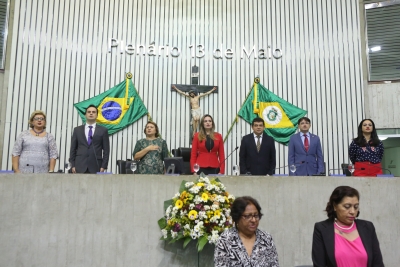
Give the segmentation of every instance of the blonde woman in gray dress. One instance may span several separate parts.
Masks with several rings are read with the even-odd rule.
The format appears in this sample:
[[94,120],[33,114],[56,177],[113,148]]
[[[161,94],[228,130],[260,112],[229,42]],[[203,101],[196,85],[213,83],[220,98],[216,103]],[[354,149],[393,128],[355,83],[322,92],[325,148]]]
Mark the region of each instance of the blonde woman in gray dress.
[[54,172],[56,161],[58,157],[58,152],[55,140],[52,134],[45,131],[46,127],[46,114],[40,110],[35,110],[31,115],[29,121],[29,125],[31,129],[22,132],[18,137],[14,145],[12,153],[12,166],[15,173],[41,173]]

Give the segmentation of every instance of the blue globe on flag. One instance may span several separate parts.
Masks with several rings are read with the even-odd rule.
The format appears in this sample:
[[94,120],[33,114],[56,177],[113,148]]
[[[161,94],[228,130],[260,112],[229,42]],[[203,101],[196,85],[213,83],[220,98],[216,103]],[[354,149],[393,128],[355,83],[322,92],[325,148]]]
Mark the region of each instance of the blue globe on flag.
[[114,101],[107,101],[102,107],[101,113],[104,118],[109,121],[114,121],[116,120],[121,116],[122,112],[122,108],[120,104]]

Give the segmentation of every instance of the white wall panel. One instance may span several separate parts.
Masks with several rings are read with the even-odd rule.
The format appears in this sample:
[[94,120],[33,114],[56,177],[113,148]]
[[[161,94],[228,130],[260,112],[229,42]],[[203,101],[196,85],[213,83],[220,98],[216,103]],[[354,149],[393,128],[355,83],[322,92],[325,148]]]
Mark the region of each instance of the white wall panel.
[[[355,136],[358,123],[363,117],[363,101],[360,35],[358,0],[302,0],[298,1],[284,0],[185,1],[171,0],[136,1],[120,0],[83,1],[15,0],[10,73],[2,168],[11,168],[11,151],[18,134],[27,128],[28,115],[35,109],[42,109],[48,113],[48,130],[55,135],[60,152],[57,168],[62,168],[69,155],[70,139],[73,127],[82,124],[73,104],[103,92],[123,80],[126,72],[132,72],[134,84],[170,149],[189,145],[190,106],[187,99],[170,90],[170,84],[189,84],[191,66],[196,65],[200,67],[200,85],[218,85],[218,93],[203,97],[200,102],[204,114],[209,113],[214,117],[218,131],[225,136],[252,85],[255,75],[260,75],[261,83],[279,96],[306,110],[313,123],[311,130],[321,138],[328,168],[339,168],[341,162],[348,162],[347,149],[350,139]],[[116,174],[116,160],[130,158],[136,141],[144,136],[143,131],[147,116],[111,137],[112,150],[109,168]],[[181,53],[179,57],[153,56],[138,54],[137,45],[149,46],[153,40],[157,46],[180,47]],[[225,143],[226,155],[240,144],[241,137],[251,131],[250,125],[240,118]],[[283,49],[283,58],[277,59],[240,58],[242,47],[248,49],[254,47],[256,53],[260,48]],[[120,47],[108,53],[108,42],[111,37],[136,46],[135,55],[120,54]],[[233,59],[217,59],[212,56],[213,49],[234,49]],[[287,147],[277,144],[277,166],[284,166],[287,161]],[[204,45],[206,55],[202,58],[192,57],[189,45]],[[239,161],[237,151],[228,161],[227,173],[231,173],[231,166]],[[288,171],[280,168],[281,173]]]

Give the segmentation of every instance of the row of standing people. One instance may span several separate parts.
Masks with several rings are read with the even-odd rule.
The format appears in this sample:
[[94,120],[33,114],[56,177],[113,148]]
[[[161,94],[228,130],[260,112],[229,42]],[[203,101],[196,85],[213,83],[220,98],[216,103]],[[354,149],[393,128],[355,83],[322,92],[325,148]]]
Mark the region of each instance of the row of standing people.
[[[325,209],[328,219],[315,223],[312,241],[312,249],[311,253],[313,266],[320,267],[384,267],[383,259],[374,225],[369,221],[358,219],[360,212],[360,194],[356,189],[348,186],[338,186],[332,193]],[[236,198],[231,207],[231,215],[235,225],[222,233],[216,244],[214,254],[214,263],[216,267],[238,266],[279,267],[278,255],[275,243],[271,235],[267,232],[258,228],[259,222],[263,216],[259,202],[250,196]],[[312,227],[304,224],[300,227]]]
[[[29,120],[30,130],[23,131],[16,140],[12,153],[12,165],[15,172],[30,173],[53,172],[58,156],[58,152],[54,136],[46,131],[46,115],[43,111],[37,110],[32,113]],[[92,105],[85,110],[86,124],[74,128],[71,140],[70,155],[70,161],[73,173],[91,173],[102,172],[107,169],[110,151],[109,138],[107,128],[96,124],[98,112],[96,107]],[[264,132],[264,122],[262,118],[255,118],[252,123],[253,133],[247,135],[242,138],[239,156],[240,174],[257,175],[273,175],[276,170],[276,153],[274,140]],[[215,131],[215,123],[211,115],[204,115],[200,122],[199,131],[193,137],[190,163],[192,171],[195,175],[194,165],[198,164],[201,172],[208,174],[225,174],[225,156],[223,139],[221,134]],[[296,165],[296,171],[292,174],[303,176],[324,173],[324,161],[319,137],[309,132],[312,123],[309,118],[304,117],[298,120],[299,133],[292,135],[289,142],[288,165]],[[352,142],[349,149],[350,160],[355,164],[355,176],[374,176],[382,171],[381,162],[384,150],[382,142],[378,138],[373,120],[367,119],[360,122],[358,129],[358,135]],[[163,161],[168,155],[168,148],[165,140],[161,139],[157,124],[153,122],[147,122],[144,131],[146,137],[136,143],[133,154],[134,160],[140,160],[138,167],[138,173],[145,174],[163,174],[165,170]]]
[[[265,124],[263,118],[255,118],[252,122],[252,127],[253,133],[247,135],[242,138],[239,155],[240,173],[250,175],[273,175],[276,171],[276,153],[274,140],[264,132]],[[307,176],[324,173],[326,171],[320,138],[309,131],[311,126],[311,121],[308,117],[303,117],[298,120],[299,132],[291,136],[288,146],[288,166],[284,166],[284,168],[295,165],[295,170],[290,174],[300,176]],[[211,115],[204,115],[200,122],[200,131],[194,135],[191,153],[191,171],[195,173],[193,166],[197,163],[200,167],[200,171],[206,174],[213,173],[218,173],[223,174],[225,169],[225,156],[222,137],[220,133],[215,132],[215,124]],[[351,143],[349,149],[349,157],[352,163],[355,164],[354,176],[375,176],[382,173],[381,161],[383,157],[384,148],[382,143],[379,139],[376,131],[374,122],[370,119],[363,119],[358,126],[358,135]]]

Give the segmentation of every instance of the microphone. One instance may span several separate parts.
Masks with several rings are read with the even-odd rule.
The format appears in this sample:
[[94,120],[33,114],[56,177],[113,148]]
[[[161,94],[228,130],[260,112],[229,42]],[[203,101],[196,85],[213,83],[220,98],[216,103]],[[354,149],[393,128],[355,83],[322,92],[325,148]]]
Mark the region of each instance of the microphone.
[[223,163],[234,153],[232,152],[234,152],[240,147],[238,146],[224,159],[221,163],[220,161],[219,168],[222,164]]
[[30,164],[25,165],[28,166],[32,167],[33,172],[34,174],[34,165]]
[[[351,173],[351,176],[353,176],[352,172],[346,168],[333,168],[328,170],[330,176],[331,175],[332,175],[331,171],[342,171],[344,172],[343,175],[347,175],[347,172]],[[353,168],[354,172],[356,170],[365,170],[365,168]]]
[[95,159],[98,169],[99,173],[100,171],[100,167],[98,163],[96,153],[94,149],[94,145],[92,145],[93,143],[93,136],[90,136],[91,141],[92,139],[90,146],[92,146],[93,153],[95,157],[94,159]]
[[238,145],[222,162],[221,161],[218,168],[220,172],[220,168],[223,162],[224,163],[233,153],[234,152],[240,147]]
[[[365,170],[370,171],[371,169],[375,169],[375,170],[379,168],[372,166],[368,168],[362,168],[359,170]],[[390,175],[392,175],[391,170],[386,168],[381,167],[378,169],[381,169],[383,171],[388,171]]]
[[392,174],[390,170],[386,168],[380,168],[383,170],[388,171],[390,175]]

